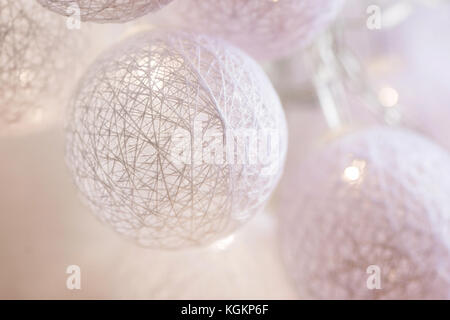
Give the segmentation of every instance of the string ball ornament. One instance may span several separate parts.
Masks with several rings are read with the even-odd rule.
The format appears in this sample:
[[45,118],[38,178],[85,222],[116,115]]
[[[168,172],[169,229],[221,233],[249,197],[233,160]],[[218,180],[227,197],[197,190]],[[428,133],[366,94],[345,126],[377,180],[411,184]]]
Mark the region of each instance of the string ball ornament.
[[37,115],[49,113],[52,106],[62,101],[69,85],[75,77],[75,59],[80,60],[79,45],[82,33],[74,33],[66,28],[65,19],[56,18],[33,1],[23,0],[0,0],[0,131],[8,128],[27,125],[36,120]]
[[295,282],[299,292],[309,298],[330,299],[450,299],[450,204],[448,194],[450,187],[450,155],[441,147],[414,133],[393,128],[373,127],[363,131],[347,134],[317,151],[293,173],[280,218],[281,242],[286,265]]
[[248,52],[257,59],[272,59],[287,55],[307,44],[335,18],[344,1],[340,0],[187,0],[178,2],[174,2],[169,11],[174,17],[175,23],[198,32],[205,33],[223,38]]
[[173,0],[37,0],[41,5],[48,9],[61,15],[70,16],[77,13],[82,21],[90,21],[100,23],[121,23],[131,21],[161,8]]
[[120,233],[146,247],[173,249],[207,244],[232,232],[264,207],[281,174],[285,158],[287,134],[284,114],[278,97],[270,82],[258,64],[240,50],[213,38],[181,32],[159,31],[139,34],[109,50],[96,61],[81,81],[70,110],[67,128],[67,161],[83,197],[96,215]]

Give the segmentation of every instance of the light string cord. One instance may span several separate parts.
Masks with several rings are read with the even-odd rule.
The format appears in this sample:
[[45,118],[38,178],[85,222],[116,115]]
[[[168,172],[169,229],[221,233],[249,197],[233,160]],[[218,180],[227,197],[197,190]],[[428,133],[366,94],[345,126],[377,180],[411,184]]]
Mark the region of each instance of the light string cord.
[[336,54],[335,45],[335,36],[330,30],[320,35],[312,46],[305,51],[305,65],[311,69],[312,80],[319,103],[328,125],[333,130],[338,130],[343,126],[351,122],[350,114],[347,107],[348,103],[339,58]]

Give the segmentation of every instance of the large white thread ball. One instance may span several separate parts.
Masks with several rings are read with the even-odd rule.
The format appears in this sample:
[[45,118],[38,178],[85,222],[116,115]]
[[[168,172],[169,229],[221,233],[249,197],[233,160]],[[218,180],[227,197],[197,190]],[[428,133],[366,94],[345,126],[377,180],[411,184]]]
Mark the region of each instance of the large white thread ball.
[[140,17],[146,14],[159,9],[173,0],[37,0],[41,5],[55,12],[66,16],[70,16],[75,14],[79,15],[82,21],[90,21],[100,23],[120,23],[129,21]]
[[[422,137],[411,132],[381,127],[375,127],[361,132],[345,135],[314,154],[293,173],[284,207],[281,211],[281,233],[283,250],[288,270],[293,277],[299,292],[308,298],[333,299],[448,299],[450,295],[450,199],[448,195],[450,188],[450,156],[446,151]],[[376,289],[378,278],[381,289]],[[377,279],[376,268],[380,271]]]
[[307,44],[332,21],[343,4],[343,0],[186,0],[173,3],[167,13],[171,15],[164,20],[173,19],[174,23],[195,31],[221,37],[243,49],[258,59],[270,59],[284,56]]
[[[207,243],[233,231],[264,206],[276,184],[283,167],[286,145],[286,133],[285,120],[278,96],[261,68],[250,58],[239,50],[213,38],[178,32],[142,33],[109,50],[92,66],[80,84],[70,112],[67,136],[67,159],[78,186],[87,202],[100,219],[109,223],[118,231],[145,246],[164,248],[177,248]],[[220,154],[220,150],[213,147],[221,144],[224,150],[232,146],[237,148],[229,158],[208,158],[208,148],[216,150],[215,155]],[[248,134],[256,139],[248,144],[236,142]]]

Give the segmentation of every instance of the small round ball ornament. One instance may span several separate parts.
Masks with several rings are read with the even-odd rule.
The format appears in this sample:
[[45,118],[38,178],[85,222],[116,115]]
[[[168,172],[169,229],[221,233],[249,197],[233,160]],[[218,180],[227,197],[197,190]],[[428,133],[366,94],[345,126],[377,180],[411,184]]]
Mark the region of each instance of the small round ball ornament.
[[79,45],[83,32],[74,33],[67,28],[65,19],[58,17],[43,9],[35,1],[21,0],[0,0],[0,131],[20,131],[41,122],[45,122],[54,116],[53,106],[62,102],[71,84],[74,83],[76,68],[82,56]]
[[123,23],[140,17],[146,14],[159,9],[173,0],[37,0],[41,5],[59,14],[69,16],[75,14],[79,14],[81,21],[90,21],[100,23]]
[[439,146],[414,133],[392,128],[374,127],[361,132],[347,134],[318,151],[300,166],[289,186],[290,190],[281,218],[282,244],[286,264],[299,290],[309,297],[325,299],[450,299],[450,203],[448,195],[450,188],[450,155]]
[[259,65],[241,51],[217,40],[188,33],[163,31],[139,34],[111,49],[98,59],[84,77],[75,96],[70,113],[67,137],[67,159],[78,186],[93,211],[118,231],[145,246],[163,248],[177,248],[199,245],[215,240],[233,231],[264,206],[277,182],[283,167],[286,147],[286,128],[284,114],[277,94]]
[[335,17],[344,1],[340,0],[185,0],[173,4],[170,12],[177,24],[190,28],[195,31],[221,37],[244,49],[254,57],[260,59],[270,59],[284,56],[305,45]]

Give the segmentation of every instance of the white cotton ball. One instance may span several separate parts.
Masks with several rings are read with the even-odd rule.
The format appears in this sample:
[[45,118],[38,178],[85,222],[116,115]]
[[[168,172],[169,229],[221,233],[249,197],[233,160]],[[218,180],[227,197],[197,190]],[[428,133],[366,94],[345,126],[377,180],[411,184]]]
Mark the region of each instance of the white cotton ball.
[[63,15],[70,16],[75,14],[80,16],[82,21],[89,21],[101,23],[121,22],[126,22],[135,19],[153,11],[157,10],[173,0],[36,0],[42,5],[50,10]]
[[[288,269],[294,280],[299,292],[308,297],[324,299],[450,299],[450,199],[448,195],[450,188],[450,155],[438,146],[416,134],[398,129],[375,127],[364,131],[348,134],[325,146],[291,173],[292,179],[286,186],[287,195],[281,213],[281,232],[283,251]],[[382,289],[373,289],[379,284]],[[378,279],[376,268],[380,271]]]
[[75,96],[70,113],[67,137],[67,159],[78,186],[93,211],[117,230],[145,246],[169,248],[192,246],[209,242],[231,232],[264,206],[276,184],[283,168],[286,146],[286,131],[284,114],[279,99],[270,82],[259,66],[241,51],[213,38],[185,33],[156,32],[139,34],[109,50],[95,62],[83,79]]
[[46,10],[42,9],[36,2],[27,0],[0,0],[0,131],[22,130],[26,127],[38,124],[51,122],[54,113],[53,106],[57,104],[61,105],[67,96],[72,84],[76,82],[76,68],[84,57],[81,53],[80,44],[84,33],[67,29],[65,19],[55,16]]
[[221,37],[240,47],[258,59],[271,59],[286,55],[307,44],[334,19],[344,1],[340,0],[186,0],[173,3],[165,20],[172,19],[174,23],[185,28],[189,28],[195,31]]

